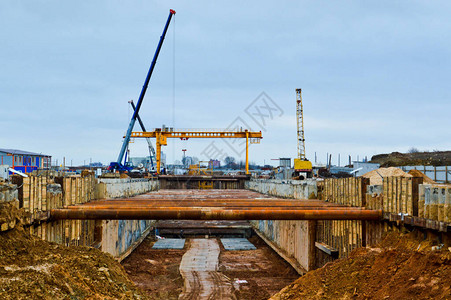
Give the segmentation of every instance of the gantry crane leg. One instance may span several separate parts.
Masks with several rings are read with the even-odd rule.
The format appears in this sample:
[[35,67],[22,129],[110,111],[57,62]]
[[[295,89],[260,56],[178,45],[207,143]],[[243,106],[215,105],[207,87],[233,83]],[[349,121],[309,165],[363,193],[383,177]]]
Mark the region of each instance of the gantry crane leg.
[[156,131],[156,145],[157,149],[156,150],[157,170],[157,174],[160,174],[161,162],[161,146],[163,145],[167,145],[167,137],[161,134],[161,131]]
[[246,163],[245,161],[246,165],[246,174],[249,174],[249,158],[248,154],[249,142],[249,133],[246,129]]

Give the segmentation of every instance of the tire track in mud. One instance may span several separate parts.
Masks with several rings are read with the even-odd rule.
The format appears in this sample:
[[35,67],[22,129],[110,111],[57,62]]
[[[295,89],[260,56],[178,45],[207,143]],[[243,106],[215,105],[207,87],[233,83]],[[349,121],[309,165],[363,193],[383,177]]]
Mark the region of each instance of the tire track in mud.
[[183,255],[180,267],[180,272],[184,280],[184,288],[179,297],[180,300],[203,299],[237,299],[233,294],[233,289],[232,284],[229,278],[217,271],[218,269],[220,248],[218,242],[214,239],[192,239],[190,243],[190,249]]

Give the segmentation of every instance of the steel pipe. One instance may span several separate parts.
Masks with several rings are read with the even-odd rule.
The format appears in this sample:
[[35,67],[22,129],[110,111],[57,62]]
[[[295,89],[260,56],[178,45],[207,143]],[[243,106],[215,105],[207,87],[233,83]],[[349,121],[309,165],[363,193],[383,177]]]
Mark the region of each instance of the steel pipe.
[[121,206],[127,205],[134,206],[241,206],[245,207],[272,206],[295,207],[348,207],[343,205],[334,203],[329,203],[322,201],[235,201],[223,200],[219,201],[199,200],[198,201],[192,200],[146,200],[142,199],[138,200],[127,200],[119,199],[121,200],[93,201],[81,205],[77,205],[77,207],[95,206],[105,206],[103,205],[112,206],[112,205]]
[[204,208],[180,210],[180,209],[173,210],[161,209],[157,210],[153,209],[132,209],[86,209],[82,210],[66,209],[52,209],[50,212],[50,218],[55,220],[62,219],[94,219],[111,220],[115,219],[120,220],[142,220],[146,219],[151,220],[174,219],[193,220],[380,220],[382,217],[382,210],[358,210],[350,208],[349,210],[273,210],[269,209],[265,210],[237,210],[233,209],[227,210],[215,208]]
[[282,206],[278,205],[274,206],[269,205],[261,206],[255,206],[225,205],[214,205],[214,206],[194,204],[189,206],[184,206],[180,205],[176,206],[172,205],[171,206],[157,205],[132,205],[127,204],[123,205],[88,205],[70,206],[65,208],[75,210],[88,210],[92,209],[95,210],[118,209],[135,209],[168,210],[185,210],[207,208],[214,208],[226,210],[234,209],[235,210],[269,210],[267,209],[276,210],[343,210],[347,210],[351,209],[356,210],[364,210],[367,208],[361,207],[345,207],[341,206],[337,207],[321,206]]

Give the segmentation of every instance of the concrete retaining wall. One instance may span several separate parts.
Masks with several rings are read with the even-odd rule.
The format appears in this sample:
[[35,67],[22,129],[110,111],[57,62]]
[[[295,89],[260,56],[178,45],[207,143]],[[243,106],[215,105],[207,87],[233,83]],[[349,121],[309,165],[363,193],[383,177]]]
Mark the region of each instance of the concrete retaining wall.
[[99,178],[99,198],[107,198],[130,197],[136,195],[145,193],[159,189],[159,181],[150,179],[139,179],[133,178],[121,179]]
[[[310,221],[289,221],[269,220],[251,221],[258,234],[301,274],[314,268],[314,256],[309,254],[313,251],[314,243],[315,223]],[[300,199],[316,198],[317,192],[316,180],[274,180],[254,179],[246,182],[246,188],[252,190],[262,193],[278,197]]]
[[107,220],[102,222],[102,230],[101,251],[109,253],[121,260],[127,256],[135,247],[139,245],[149,232],[154,221],[148,220]]
[[261,193],[283,198],[306,199],[312,198],[316,198],[317,194],[317,186],[315,180],[273,180],[257,179],[253,179],[245,182],[245,188],[256,191]]
[[[154,221],[150,220],[109,220],[107,221],[102,221],[102,229],[101,250],[110,254],[119,259],[125,258],[145,237],[148,233]],[[99,178],[99,190],[103,190],[103,196],[107,198],[130,197],[159,189],[159,181],[150,179],[115,179]]]
[[261,220],[257,221],[250,221],[259,236],[263,238],[268,245],[270,246],[282,257],[300,274],[304,274],[308,271],[314,269],[315,259],[311,254],[314,249],[315,221],[299,221],[277,220]]

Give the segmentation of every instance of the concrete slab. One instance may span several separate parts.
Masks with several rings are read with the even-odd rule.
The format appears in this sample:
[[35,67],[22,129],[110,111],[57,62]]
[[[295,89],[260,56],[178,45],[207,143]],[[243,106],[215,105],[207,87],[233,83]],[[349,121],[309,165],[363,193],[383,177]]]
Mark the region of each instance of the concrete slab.
[[227,250],[254,250],[257,248],[245,238],[222,238],[221,241],[226,251]]
[[185,239],[160,239],[153,245],[152,249],[183,249],[185,244]]

